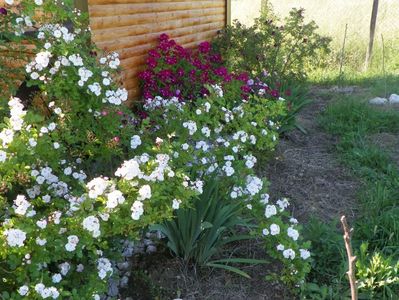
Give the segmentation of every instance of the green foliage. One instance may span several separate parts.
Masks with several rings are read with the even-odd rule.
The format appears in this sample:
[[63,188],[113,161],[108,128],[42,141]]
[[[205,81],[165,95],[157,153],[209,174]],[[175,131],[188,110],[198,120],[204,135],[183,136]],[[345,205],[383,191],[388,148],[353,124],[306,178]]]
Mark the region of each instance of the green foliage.
[[226,270],[234,272],[245,277],[250,277],[246,273],[237,268],[230,266],[231,263],[265,263],[265,261],[241,258],[234,258],[211,260],[222,251],[224,246],[239,240],[255,238],[250,235],[237,234],[238,227],[251,227],[251,223],[240,217],[241,213],[241,206],[237,203],[232,203],[219,194],[219,185],[217,180],[210,182],[204,189],[204,193],[195,200],[192,207],[178,210],[174,219],[151,227],[152,230],[158,230],[164,234],[168,240],[167,244],[170,249],[176,256],[181,257],[186,264],[191,262],[203,267],[204,266],[222,268]]
[[[253,94],[242,101],[242,85],[235,81],[222,87],[216,84],[208,87],[210,96],[185,104],[173,99],[155,98],[155,107],[146,102],[148,118],[142,121],[120,104],[127,100],[127,91],[116,82],[120,61],[116,53],[97,55],[98,49],[91,43],[90,32],[85,26],[85,19],[70,9],[71,1],[60,3],[51,0],[37,1],[25,1],[11,9],[7,37],[20,44],[19,36],[32,25],[39,27],[32,41],[36,47],[28,64],[21,68],[28,86],[35,86],[38,90],[35,100],[25,99],[26,103],[8,93],[2,100],[8,107],[2,107],[0,129],[0,290],[4,299],[40,298],[99,299],[107,289],[110,277],[117,274],[113,267],[121,256],[120,241],[139,239],[150,225],[159,224],[170,237],[169,244],[175,253],[198,264],[230,271],[248,277],[246,273],[230,264],[253,264],[265,262],[248,258],[226,258],[217,256],[222,246],[244,238],[233,230],[238,226],[252,227],[251,234],[264,237],[266,253],[282,262],[283,272],[275,276],[291,287],[301,282],[309,269],[309,252],[299,233],[301,228],[287,209],[289,202],[285,199],[271,203],[267,192],[267,180],[256,176],[254,167],[257,162],[256,153],[271,154],[278,141],[278,132],[285,124],[287,102],[271,94]],[[62,24],[71,21],[74,26],[70,30]],[[33,17],[37,13],[45,19],[39,21]],[[212,182],[218,182],[216,186],[207,187]],[[252,93],[249,83],[245,90]],[[249,78],[243,75],[242,82]]]
[[330,39],[322,36],[317,33],[317,27],[314,22],[306,23],[304,19],[303,10],[293,9],[282,24],[272,16],[266,14],[255,20],[255,25],[248,27],[236,21],[233,26],[228,26],[218,37],[214,43],[221,53],[223,58],[227,61],[229,68],[233,70],[244,70],[256,77],[266,71],[271,77],[271,82],[285,82],[289,79],[292,80],[303,81],[306,77],[308,70],[316,65],[329,50],[329,45]]
[[[260,78],[272,88],[276,88],[281,92],[281,96],[287,99],[288,107],[287,114],[282,120],[283,125],[281,132],[286,132],[298,126],[296,122],[296,116],[300,110],[310,102],[307,97],[305,80],[310,69],[317,65],[317,61],[321,61],[324,54],[328,53],[329,39],[318,34],[315,22],[305,23],[302,10],[293,9],[288,17],[283,22],[279,22],[270,12],[261,16],[252,27],[248,27],[236,21],[233,26],[229,26],[221,32],[214,42],[215,47],[220,51],[230,70],[235,72],[244,70],[254,78]],[[298,128],[303,131],[303,128]]]
[[342,236],[337,227],[336,222],[325,223],[316,219],[311,219],[305,228],[303,233],[305,238],[311,242],[313,255],[312,268],[311,273],[307,276],[310,281],[316,281],[325,284],[332,282],[337,276],[337,274],[341,274],[341,281],[345,276],[345,271],[346,267],[344,263],[346,253]]
[[[17,7],[9,7],[12,27],[9,32],[10,37],[19,34],[30,25],[36,12],[43,9],[55,18],[46,22],[62,23],[70,18],[75,26],[73,32],[61,25],[41,23],[35,39],[36,51],[28,64],[21,68],[27,77],[27,84],[39,87],[40,103],[25,103],[9,94],[4,96],[4,117],[0,119],[0,288],[3,299],[39,299],[46,298],[85,299],[98,298],[108,289],[108,280],[114,271],[111,261],[117,262],[121,255],[120,240],[138,239],[144,229],[150,225],[173,217],[172,199],[176,197],[184,207],[198,191],[188,186],[191,181],[188,176],[170,165],[169,151],[162,152],[151,142],[141,146],[140,131],[133,123],[135,118],[128,108],[119,106],[127,99],[127,91],[123,89],[113,80],[118,74],[119,59],[115,53],[97,58],[93,51],[97,49],[90,43],[90,33],[76,20],[83,20],[69,8],[70,1],[58,4],[51,0],[45,0],[42,5],[37,1],[24,1]],[[132,147],[132,136],[136,138]]]
[[[358,100],[344,97],[328,107],[320,120],[323,127],[329,132],[336,135],[340,138],[337,149],[341,159],[363,182],[363,187],[359,193],[359,213],[354,225],[354,232],[352,241],[355,253],[358,258],[356,275],[359,282],[359,299],[396,299],[398,291],[398,276],[397,269],[399,237],[399,211],[397,207],[399,184],[399,172],[388,153],[373,143],[368,136],[374,133],[399,131],[399,113],[392,111],[386,111],[373,108]],[[313,248],[316,262],[320,275],[316,272],[310,274],[304,293],[310,299],[334,299],[334,295],[347,293],[348,287],[346,278],[344,273],[346,269],[345,264],[346,258],[337,258],[339,253],[343,252],[342,241],[338,249],[334,248],[334,242],[326,245],[327,249],[320,247]],[[319,230],[319,235],[331,240],[339,239],[340,234],[332,227],[328,228],[320,225],[315,227]],[[314,243],[315,238],[307,237]],[[333,256],[337,261],[331,261]]]
[[380,252],[368,253],[368,244],[363,243],[360,248],[360,252],[356,264],[359,286],[359,299],[395,299],[399,298],[399,262],[397,259],[393,263],[393,257],[384,257]]
[[333,104],[328,106],[321,120],[321,125],[330,133],[343,136],[358,134],[362,135],[380,132],[395,132],[399,131],[399,113],[393,110],[384,111],[376,109],[368,105],[359,99],[354,99],[349,96],[344,96]]
[[[281,117],[285,115],[286,102],[255,95],[251,95],[247,101],[239,101],[234,97],[229,97],[236,91],[234,86],[220,94],[219,87],[213,85],[210,89],[210,96],[191,103],[181,103],[160,98],[154,100],[159,102],[158,106],[146,104],[155,136],[167,136],[175,152],[175,162],[179,167],[200,175],[205,182],[211,182],[218,178],[224,178],[219,183],[218,192],[225,197],[227,213],[239,203],[239,210],[231,212],[252,216],[258,235],[264,234],[266,253],[283,262],[284,268],[283,274],[276,274],[276,279],[281,280],[291,287],[299,282],[309,270],[308,259],[310,255],[307,250],[308,244],[296,235],[300,229],[295,220],[290,221],[289,213],[286,209],[289,203],[286,199],[278,200],[278,206],[269,202],[266,192],[266,179],[257,178],[253,165],[257,160],[255,155],[260,154],[264,157],[273,151],[279,136],[277,132],[282,124]],[[202,231],[187,231],[187,236],[182,240],[180,248],[176,237],[170,245],[176,254],[184,257],[196,249],[192,242],[197,240]],[[226,268],[221,260],[212,262],[212,266]],[[200,220],[188,216],[183,218],[195,223]],[[206,240],[208,249],[212,249],[212,241]],[[265,206],[274,213],[265,215]],[[268,234],[272,225],[277,230],[272,234]],[[170,224],[180,224],[178,211],[177,220]],[[289,256],[290,251],[296,252],[293,256]],[[280,251],[275,247],[281,244]],[[198,207],[203,213],[205,208]],[[184,250],[178,250],[185,247],[189,247]]]

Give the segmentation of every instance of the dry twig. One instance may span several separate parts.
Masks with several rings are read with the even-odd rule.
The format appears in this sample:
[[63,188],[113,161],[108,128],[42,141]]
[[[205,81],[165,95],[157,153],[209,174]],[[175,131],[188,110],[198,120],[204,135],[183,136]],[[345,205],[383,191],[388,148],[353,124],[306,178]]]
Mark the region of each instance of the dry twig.
[[351,244],[351,235],[353,231],[353,228],[349,229],[345,216],[341,216],[341,221],[343,228],[344,234],[343,236],[347,253],[349,269],[347,273],[349,279],[351,292],[351,298],[352,300],[356,300],[358,299],[356,282],[356,276],[355,278],[356,271],[355,266],[356,256],[353,255],[353,252]]

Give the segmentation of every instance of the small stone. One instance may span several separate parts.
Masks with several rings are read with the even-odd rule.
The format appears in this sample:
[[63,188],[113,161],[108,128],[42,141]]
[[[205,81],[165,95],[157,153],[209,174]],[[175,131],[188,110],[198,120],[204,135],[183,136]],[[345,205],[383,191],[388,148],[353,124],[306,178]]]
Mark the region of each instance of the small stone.
[[386,98],[376,97],[370,100],[369,101],[370,104],[377,105],[383,105],[387,103],[389,101]]
[[122,254],[124,257],[130,257],[132,256],[134,252],[134,248],[133,247],[129,247],[125,249],[124,250]]
[[120,282],[120,287],[122,288],[126,288],[128,285],[129,281],[129,277],[127,276],[123,276]]
[[152,240],[148,239],[144,239],[144,245],[147,246],[154,244],[154,242]]
[[144,245],[139,245],[141,246],[136,246],[134,249],[134,253],[140,254],[144,254],[145,250],[144,252],[145,248]]
[[343,87],[335,86],[330,89],[331,92],[339,93],[350,94],[354,92],[355,91],[355,87],[353,86],[349,86]]
[[129,269],[130,268],[130,264],[127,260],[126,262],[118,263],[117,266],[119,270],[123,270],[124,271]]
[[119,280],[116,280],[110,279],[109,283],[108,294],[108,295],[112,297],[116,297],[119,293],[119,287],[118,289],[119,284]]
[[147,246],[146,252],[149,253],[155,253],[157,250],[156,246],[152,245],[148,245],[150,246]]
[[389,98],[389,103],[392,104],[399,104],[399,95],[395,94],[392,94]]

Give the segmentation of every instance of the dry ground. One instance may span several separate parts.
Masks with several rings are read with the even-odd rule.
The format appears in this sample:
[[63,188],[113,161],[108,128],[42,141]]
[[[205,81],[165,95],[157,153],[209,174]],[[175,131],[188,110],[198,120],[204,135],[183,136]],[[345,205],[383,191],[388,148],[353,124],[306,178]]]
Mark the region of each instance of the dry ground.
[[338,219],[343,213],[352,218],[354,214],[356,192],[359,185],[349,172],[337,159],[334,150],[337,140],[329,134],[323,132],[317,122],[318,115],[325,109],[329,102],[328,94],[320,93],[319,89],[313,89],[309,96],[313,99],[313,103],[305,108],[298,117],[298,122],[308,133],[304,134],[298,130],[294,130],[281,140],[278,146],[275,159],[265,168],[264,173],[271,182],[270,191],[273,196],[290,198],[293,205],[294,215],[304,222],[314,215],[324,220]]

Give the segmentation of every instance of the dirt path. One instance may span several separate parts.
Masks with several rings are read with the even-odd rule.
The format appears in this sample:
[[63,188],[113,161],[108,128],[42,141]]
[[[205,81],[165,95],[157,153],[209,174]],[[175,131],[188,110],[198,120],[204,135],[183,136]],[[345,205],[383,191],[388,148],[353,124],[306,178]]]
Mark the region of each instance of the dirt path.
[[265,176],[271,181],[270,194],[276,197],[286,197],[291,199],[295,216],[305,223],[311,216],[316,216],[324,220],[338,219],[341,214],[345,214],[350,218],[354,216],[355,200],[359,183],[352,177],[347,169],[338,161],[334,149],[338,140],[322,131],[318,124],[318,117],[328,104],[330,97],[313,88],[308,96],[314,101],[298,115],[298,122],[308,133],[304,134],[298,130],[294,130],[281,140],[276,152],[276,158],[268,164],[264,171]]

